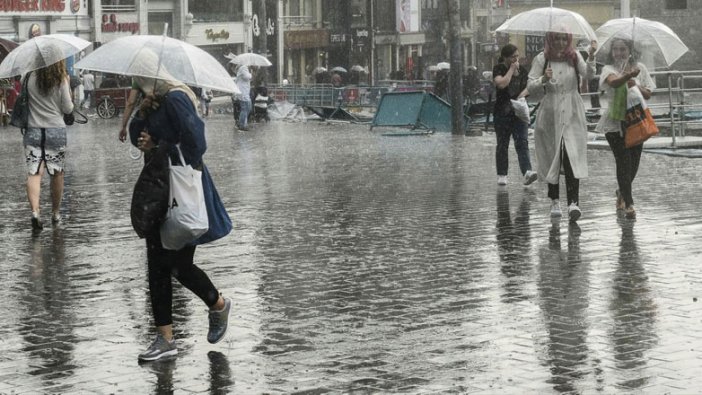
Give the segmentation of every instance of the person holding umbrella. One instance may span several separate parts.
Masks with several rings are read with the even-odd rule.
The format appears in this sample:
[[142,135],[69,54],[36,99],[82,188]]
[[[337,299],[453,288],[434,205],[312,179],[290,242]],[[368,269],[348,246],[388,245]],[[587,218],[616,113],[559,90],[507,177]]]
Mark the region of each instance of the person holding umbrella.
[[532,62],[527,89],[530,94],[543,97],[535,121],[535,148],[538,178],[548,183],[548,196],[551,200],[550,214],[553,218],[562,216],[559,199],[559,181],[561,169],[565,170],[565,177],[569,219],[573,222],[578,220],[581,215],[579,196],[579,179],[587,177],[587,131],[584,105],[579,90],[581,78],[591,78],[595,69],[595,59],[596,41],[592,40],[587,63],[573,46],[573,35],[559,25],[546,34],[544,51],[538,54]]
[[519,50],[514,44],[507,44],[501,49],[499,62],[493,69],[493,77],[496,89],[496,99],[494,107],[494,124],[497,141],[496,148],[496,167],[498,179],[498,185],[507,185],[508,176],[508,154],[510,135],[513,139],[521,172],[524,178],[523,185],[528,185],[537,180],[537,173],[532,170],[528,145],[528,123],[518,117],[512,107],[511,100],[526,96],[526,89],[528,78],[527,72],[519,63]]
[[[69,79],[66,69],[66,63],[63,59],[54,63],[31,72],[25,79],[29,95],[29,108],[28,127],[23,139],[28,175],[26,185],[27,195],[31,209],[31,223],[33,231],[39,231],[44,227],[40,215],[40,197],[41,179],[45,170],[49,173],[52,207],[52,213],[51,220],[52,224],[58,224],[61,219],[59,210],[61,204],[64,186],[65,160],[65,151],[67,143],[66,126],[62,116],[72,112],[74,108],[69,83]],[[50,54],[60,50],[48,44],[43,50]],[[60,58],[61,54],[51,55]]]
[[[619,107],[623,109],[626,105],[626,95],[631,94],[641,95],[644,100],[649,100],[656,85],[644,64],[637,61],[638,55],[634,50],[632,41],[624,37],[616,37],[612,40],[606,64],[600,75],[600,90],[604,92],[603,97],[609,103],[598,123],[596,131],[604,134],[609,144],[615,159],[618,188],[615,193],[617,198],[616,207],[618,211],[623,210],[626,217],[632,219],[636,216],[632,194],[632,184],[638,170],[643,147],[643,143],[630,148],[625,147],[622,122],[623,118],[615,116],[615,100],[619,97],[623,99],[623,103],[619,103]],[[625,95],[615,95],[617,88],[623,91]]]
[[[224,336],[227,329],[231,300],[223,297],[207,275],[193,263],[196,245],[214,240],[213,236],[208,236],[213,229],[211,220],[210,230],[202,237],[179,250],[167,250],[162,245],[158,230],[146,237],[149,289],[153,314],[158,333],[154,342],[137,357],[142,361],[151,361],[177,354],[177,348],[173,336],[172,321],[172,293],[171,276],[175,277],[179,282],[198,296],[209,308],[209,328],[207,339],[209,343],[218,343]],[[180,145],[185,162],[195,168],[202,168],[203,186],[211,184],[205,180],[210,176],[203,163],[202,157],[206,149],[204,130],[204,124],[197,112],[197,98],[190,88],[178,81],[155,79],[143,77],[134,77],[133,82],[145,95],[136,115],[129,125],[130,141],[147,155],[152,155],[159,144]],[[205,192],[208,218],[213,211],[224,209],[214,188],[210,196]],[[168,72],[162,71],[160,75],[165,76]]]
[[240,64],[237,70],[236,77],[236,83],[240,92],[238,95],[240,109],[237,126],[239,130],[246,131],[248,130],[248,116],[252,109],[251,92],[251,81],[253,76],[246,64]]

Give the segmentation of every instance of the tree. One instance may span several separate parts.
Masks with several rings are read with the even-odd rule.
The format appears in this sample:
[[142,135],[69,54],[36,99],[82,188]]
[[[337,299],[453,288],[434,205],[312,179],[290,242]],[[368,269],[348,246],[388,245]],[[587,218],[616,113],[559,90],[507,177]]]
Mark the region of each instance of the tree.
[[449,84],[452,89],[449,89],[450,97],[450,103],[452,107],[452,134],[464,134],[463,101],[463,96],[462,77],[461,72],[463,68],[462,63],[460,33],[460,27],[461,25],[459,0],[446,0],[448,4],[449,35],[450,63]]

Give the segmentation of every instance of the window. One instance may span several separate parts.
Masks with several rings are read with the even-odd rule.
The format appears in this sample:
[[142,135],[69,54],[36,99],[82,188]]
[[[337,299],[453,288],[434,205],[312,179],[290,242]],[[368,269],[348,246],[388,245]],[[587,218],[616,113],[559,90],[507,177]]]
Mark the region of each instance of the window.
[[172,37],[173,27],[173,20],[171,12],[150,12],[148,15],[148,35],[162,35],[167,23],[168,29],[167,36]]
[[189,0],[189,11],[193,16],[193,20],[196,22],[218,22],[239,21],[243,21],[243,0]]
[[106,12],[117,12],[136,11],[136,0],[101,0],[102,10]]
[[687,9],[687,0],[666,0],[665,3],[665,9],[672,10],[682,10]]

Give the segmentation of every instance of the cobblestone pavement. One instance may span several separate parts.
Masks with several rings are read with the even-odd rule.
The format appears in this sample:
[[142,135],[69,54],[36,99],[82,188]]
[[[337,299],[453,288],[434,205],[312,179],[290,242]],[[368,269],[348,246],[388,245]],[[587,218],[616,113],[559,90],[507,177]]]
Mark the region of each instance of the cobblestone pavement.
[[[575,227],[565,220],[551,223],[545,185],[521,186],[514,151],[510,152],[510,185],[498,188],[494,171],[494,136],[458,137],[448,135],[389,137],[364,125],[308,123],[270,123],[244,133],[233,130],[229,116],[217,115],[209,120],[207,162],[236,226],[232,234],[219,242],[198,248],[196,260],[235,305],[227,340],[213,346],[206,342],[206,307],[178,285],[174,304],[179,354],[174,360],[138,365],[136,356],[154,338],[147,293],[144,244],[131,230],[128,212],[131,192],[142,162],[129,159],[127,146],[116,141],[117,121],[96,120],[70,130],[63,224],[31,236],[20,134],[13,127],[0,130],[1,191],[0,257],[0,394],[73,393],[344,393],[693,393],[702,388],[701,287],[700,160],[645,154],[635,186],[638,220],[628,221],[615,215],[613,159],[608,151],[589,151],[590,177],[581,183],[582,218]],[[41,190],[44,213],[49,212],[48,181]]]

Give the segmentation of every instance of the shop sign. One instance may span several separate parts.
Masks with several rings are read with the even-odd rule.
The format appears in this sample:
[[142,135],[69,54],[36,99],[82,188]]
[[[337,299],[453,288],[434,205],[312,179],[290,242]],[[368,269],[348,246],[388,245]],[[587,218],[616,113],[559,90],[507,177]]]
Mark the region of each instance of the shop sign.
[[140,26],[138,22],[118,22],[116,14],[103,14],[101,28],[102,32],[107,33],[128,32],[132,34],[136,34],[140,31]]
[[229,39],[230,35],[230,33],[222,28],[220,31],[216,31],[210,28],[205,30],[205,34],[207,39],[212,41],[215,42],[220,39],[225,40]]
[[539,53],[544,50],[544,35],[526,35],[525,38],[525,57],[532,59]]
[[0,0],[0,15],[3,13],[11,13],[15,15],[19,13],[35,15],[87,15],[87,7],[81,7],[81,0]]
[[344,43],[347,41],[346,34],[331,34],[330,37],[330,43],[334,44],[337,43]]
[[324,29],[318,29],[314,30],[303,30],[285,31],[285,46],[292,49],[315,48],[325,47],[329,45],[330,39],[330,34],[328,30]]
[[251,19],[252,25],[252,32],[255,37],[259,37],[263,29],[267,36],[273,36],[275,33],[275,23],[271,18],[267,18],[265,26],[262,26],[259,20],[258,14],[254,14]]

